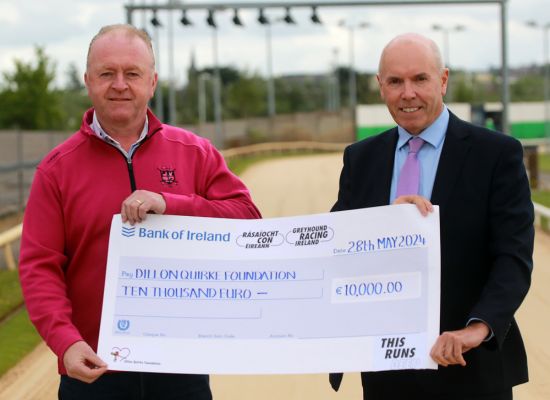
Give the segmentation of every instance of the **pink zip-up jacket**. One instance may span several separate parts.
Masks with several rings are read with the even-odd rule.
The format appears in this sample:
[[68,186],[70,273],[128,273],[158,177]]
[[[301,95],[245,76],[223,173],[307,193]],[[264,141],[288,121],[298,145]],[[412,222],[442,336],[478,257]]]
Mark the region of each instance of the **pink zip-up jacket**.
[[182,129],[163,124],[148,110],[149,131],[146,138],[136,150],[130,163],[119,150],[97,137],[90,127],[93,109],[86,111],[80,130],[50,152],[37,167],[25,213],[20,258],[20,279],[27,308],[31,320],[48,345],[58,357],[60,374],[66,374],[62,361],[66,348],[82,339],[97,351],[110,225],[113,215],[120,213],[122,202],[133,190],[140,189],[161,193],[166,201],[165,214],[246,219],[261,218],[260,213],[253,203],[246,187],[227,167],[223,157],[207,140]]

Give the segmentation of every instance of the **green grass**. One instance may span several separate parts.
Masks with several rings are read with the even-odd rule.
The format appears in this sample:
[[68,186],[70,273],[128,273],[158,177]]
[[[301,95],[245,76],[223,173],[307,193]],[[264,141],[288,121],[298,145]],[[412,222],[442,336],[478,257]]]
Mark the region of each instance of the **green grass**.
[[276,154],[251,156],[233,159],[228,161],[228,166],[234,174],[239,175],[241,174],[252,165],[264,161],[282,158],[286,158],[298,156],[316,155],[326,153],[328,152],[316,151],[300,151],[298,152],[284,152]]
[[541,172],[545,172],[549,173],[550,171],[550,153],[546,154],[539,154],[539,169]]
[[532,198],[534,202],[538,203],[547,207],[550,207],[550,191],[543,191],[539,190],[537,191],[533,191],[532,194]]
[[[27,310],[21,309],[10,316],[0,324],[0,376],[20,361],[20,359],[32,350],[41,340],[28,318]],[[0,272],[0,319],[2,319],[14,311],[22,304],[23,300],[18,277],[18,271],[2,270]]]
[[0,376],[12,367],[16,365],[22,358],[36,347],[40,343],[41,339],[29,319],[25,309],[21,309],[7,320],[0,326]]
[[18,277],[18,271],[13,271],[0,269],[0,319],[1,319],[8,314],[23,302],[21,290]]
[[253,156],[249,157],[236,159],[233,159],[228,162],[228,166],[233,173],[237,175],[241,174],[248,168],[253,164],[263,160],[265,160],[273,156],[268,157],[266,156]]

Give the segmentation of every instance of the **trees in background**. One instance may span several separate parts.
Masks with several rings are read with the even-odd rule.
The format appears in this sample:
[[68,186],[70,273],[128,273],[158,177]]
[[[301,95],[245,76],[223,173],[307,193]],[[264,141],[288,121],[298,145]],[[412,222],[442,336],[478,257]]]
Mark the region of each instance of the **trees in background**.
[[514,101],[544,101],[544,79],[542,74],[529,74],[519,77],[511,86],[511,96]]
[[[256,72],[251,72],[247,70],[239,70],[233,67],[220,67],[220,74],[222,86],[223,119],[234,119],[254,117],[266,117],[268,113],[267,106],[267,81]],[[288,114],[300,112],[307,112],[323,110],[327,108],[327,98],[329,89],[326,84],[331,80],[326,74],[297,74],[274,78],[276,109],[277,114]],[[206,101],[206,121],[213,121],[213,83],[214,71],[211,67],[199,70],[191,67],[187,75],[187,82],[184,88],[179,91],[178,99],[181,103],[178,107],[177,123],[186,124],[197,124],[199,116],[199,92],[203,91]],[[359,102],[368,102],[372,99],[379,99],[377,87],[371,88],[372,74],[357,74],[358,96]],[[345,68],[341,68],[338,72],[341,83],[340,87],[341,107],[347,107],[349,91],[347,81],[349,74]],[[166,89],[163,100],[166,108],[168,97]]]
[[35,47],[35,61],[26,63],[20,60],[14,60],[15,68],[12,73],[4,72],[3,81],[0,87],[0,126],[7,128],[18,127],[22,129],[51,129],[60,127],[62,118],[59,92],[54,89],[52,84],[55,78],[55,65],[45,53],[44,49],[40,47]]
[[67,86],[63,89],[54,88],[54,83],[56,76],[56,65],[46,53],[43,47],[35,47],[34,60],[27,62],[15,59],[13,72],[4,72],[2,81],[0,83],[0,128],[7,129],[18,128],[28,130],[74,130],[79,126],[83,111],[90,106],[79,72],[75,64],[71,64],[67,71]]
[[63,122],[60,128],[61,129],[72,131],[76,130],[80,127],[83,115],[86,110],[91,107],[91,102],[88,97],[86,89],[83,82],[83,74],[78,69],[75,63],[70,63],[65,72],[66,81],[64,89],[60,90],[60,94],[63,117]]
[[[56,66],[42,47],[36,47],[33,61],[27,62],[15,59],[13,72],[4,72],[0,81],[0,129],[12,128],[50,130],[74,130],[79,127],[83,112],[91,106],[82,79],[82,75],[75,64],[70,64],[65,72],[65,85],[60,88],[55,88]],[[317,111],[327,109],[329,96],[335,96],[334,85],[337,81],[339,107],[349,107],[349,85],[350,71],[348,67],[339,67],[330,74],[306,74],[276,77],[274,81],[275,86],[277,114]],[[267,85],[265,79],[257,73],[225,65],[219,69],[222,86],[221,97],[224,120],[267,116]],[[194,63],[188,71],[186,84],[177,90],[177,124],[197,124],[199,117],[199,91],[205,101],[204,113],[207,121],[213,121],[213,79],[215,72],[212,68],[196,69]],[[500,101],[500,76],[498,68],[487,72],[451,71],[450,90],[446,102],[465,102],[477,104]],[[513,70],[510,89],[512,101],[543,101],[543,67],[532,66]],[[356,72],[358,104],[381,103],[375,74]],[[168,85],[161,82],[161,92],[163,96],[164,115],[168,115]]]

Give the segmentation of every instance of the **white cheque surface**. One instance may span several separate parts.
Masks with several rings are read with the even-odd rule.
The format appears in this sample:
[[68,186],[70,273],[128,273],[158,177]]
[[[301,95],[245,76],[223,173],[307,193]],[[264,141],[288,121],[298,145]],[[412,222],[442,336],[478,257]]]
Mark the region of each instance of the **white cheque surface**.
[[439,332],[440,275],[439,210],[423,218],[412,204],[295,217],[258,220],[242,220],[150,215],[145,222],[132,227],[121,223],[120,215],[114,216],[111,228],[98,354],[114,370],[164,372],[229,374],[310,373],[437,368],[428,353]]

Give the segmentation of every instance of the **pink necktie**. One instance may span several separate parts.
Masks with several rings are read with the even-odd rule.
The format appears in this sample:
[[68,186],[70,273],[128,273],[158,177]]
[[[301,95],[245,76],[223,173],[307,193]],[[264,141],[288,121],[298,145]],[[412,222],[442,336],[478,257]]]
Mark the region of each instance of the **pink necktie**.
[[409,151],[406,160],[401,170],[398,182],[396,196],[397,197],[404,195],[418,194],[419,190],[420,174],[420,165],[417,156],[418,152],[425,142],[420,137],[415,137],[408,141]]

